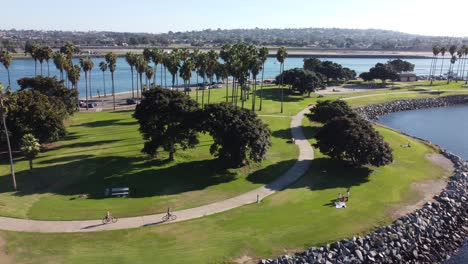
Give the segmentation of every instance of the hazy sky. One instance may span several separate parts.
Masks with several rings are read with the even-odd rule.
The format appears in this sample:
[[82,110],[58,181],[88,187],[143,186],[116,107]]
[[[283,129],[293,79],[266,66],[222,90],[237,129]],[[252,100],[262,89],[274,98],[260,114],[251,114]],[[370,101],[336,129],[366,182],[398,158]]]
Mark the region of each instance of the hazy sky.
[[462,13],[468,11],[468,0],[453,0],[449,1],[431,0],[235,0],[231,1],[221,0],[152,0],[81,0],[77,1],[65,0],[0,0],[1,13],[0,29],[44,29],[85,31],[94,30],[160,33],[170,31],[181,31],[206,29],[256,28],[338,27],[343,28],[374,28],[394,30],[411,33],[429,35],[468,36],[468,17]]

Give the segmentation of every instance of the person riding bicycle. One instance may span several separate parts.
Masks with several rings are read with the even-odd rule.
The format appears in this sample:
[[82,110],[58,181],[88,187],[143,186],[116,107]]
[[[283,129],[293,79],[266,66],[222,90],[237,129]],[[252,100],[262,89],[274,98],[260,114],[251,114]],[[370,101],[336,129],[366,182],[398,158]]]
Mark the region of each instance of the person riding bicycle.
[[107,211],[105,218],[107,221],[111,221],[112,217],[109,211]]

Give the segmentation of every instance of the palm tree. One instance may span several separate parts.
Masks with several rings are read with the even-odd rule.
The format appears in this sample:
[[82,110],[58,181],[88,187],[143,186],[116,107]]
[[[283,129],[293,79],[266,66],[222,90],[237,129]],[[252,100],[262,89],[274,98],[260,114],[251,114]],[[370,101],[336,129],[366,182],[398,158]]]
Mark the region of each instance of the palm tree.
[[64,78],[63,73],[66,66],[66,61],[67,59],[65,55],[59,52],[55,52],[53,56],[53,61],[56,67],[60,72],[60,79],[63,80],[64,80]]
[[48,69],[48,78],[50,75],[50,69],[49,62],[51,58],[52,60],[53,54],[53,50],[48,46],[43,46],[41,49],[42,56],[45,61],[46,61]]
[[[103,76],[103,85],[104,93],[104,97],[106,97],[106,93],[105,76],[105,71],[106,71],[108,67],[105,61],[101,61],[99,64],[99,67],[102,72]],[[133,84],[133,79],[132,82]]]
[[180,69],[180,76],[184,81],[184,93],[188,94],[190,86],[190,81],[192,74],[193,69],[194,71],[195,66],[194,62],[192,58],[188,58],[190,59],[185,60],[182,65]]
[[[209,49],[211,50],[207,53],[206,70],[207,76],[209,77],[210,81],[210,85],[214,84],[213,83],[213,77],[215,73],[216,68],[218,64],[218,57],[219,59],[218,53],[213,49]],[[210,93],[211,89],[208,89],[208,98],[207,103],[210,104]]]
[[78,84],[80,77],[80,73],[81,69],[80,66],[76,65],[73,65],[69,64],[68,68],[68,72],[67,76],[72,85],[72,88],[75,88],[77,91],[78,89]]
[[35,63],[35,76],[37,76],[37,62],[39,55],[39,49],[40,49],[39,45],[34,43],[35,44],[32,44],[30,49],[29,52]]
[[445,54],[447,50],[448,49],[444,46],[443,45],[440,49],[440,53],[442,54],[442,63],[440,72],[440,76],[444,75],[443,74],[443,70],[444,60]]
[[279,112],[283,113],[283,76],[282,74],[284,70],[284,61],[287,56],[288,55],[286,50],[284,47],[280,47],[277,52],[276,59],[277,57],[278,62],[280,62],[280,68],[281,84],[280,82],[281,90],[281,111]]
[[[205,53],[199,53],[197,57],[196,65],[197,73],[201,78],[202,76],[203,86],[201,87],[202,89],[202,98],[201,102],[202,110],[204,107],[204,98],[205,92],[204,85],[206,76],[207,54]],[[198,103],[198,91],[196,94],[196,100]]]
[[449,74],[447,80],[447,84],[451,81],[451,77],[453,77],[453,66],[456,61],[456,57],[454,55],[457,50],[457,46],[455,45],[451,45],[449,48],[449,52],[451,56],[451,60],[450,61],[451,63],[449,67]]
[[151,84],[150,83],[153,76],[154,72],[152,68],[153,67],[147,66],[146,69],[145,73],[147,80],[147,89],[150,89],[151,88]]
[[144,55],[139,55],[136,57],[136,61],[135,66],[136,70],[139,75],[140,85],[140,91],[137,85],[137,98],[140,98],[140,93],[138,92],[143,90],[143,84],[142,80],[143,74],[144,73],[146,72],[147,64],[147,60],[146,62],[143,56]]
[[223,69],[223,79],[225,75],[227,80],[226,83],[226,102],[228,102],[229,98],[228,91],[228,87],[229,69],[231,58],[231,52],[232,46],[229,44],[224,44],[221,48],[219,56],[224,62]]
[[173,49],[171,53],[169,55],[167,61],[167,67],[172,76],[172,87],[175,87],[176,78],[178,70],[178,69],[180,66],[180,61],[178,51],[178,49]]
[[111,52],[110,52],[106,54],[105,59],[108,65],[109,70],[111,73],[112,88],[113,104],[113,110],[115,110],[115,93],[114,78],[114,74],[116,67],[116,55]]
[[458,80],[460,79],[460,72],[462,63],[462,59],[464,51],[464,47],[460,47],[457,51],[458,61],[457,74],[456,81],[458,84]]
[[251,64],[250,65],[250,69],[253,79],[254,84],[254,88],[252,94],[252,111],[255,111],[256,95],[256,86],[257,76],[262,68],[263,63],[261,59],[257,57],[257,54],[255,54],[252,58]]
[[127,52],[125,56],[126,61],[129,65],[131,70],[132,86],[132,98],[135,98],[134,91],[134,69],[136,62],[136,56],[135,54],[131,52]]
[[79,62],[79,63],[81,67],[84,72],[85,76],[85,80],[86,94],[86,108],[88,111],[88,77],[89,67],[88,58],[81,58]]
[[467,45],[463,45],[464,61],[462,72],[462,80],[464,80],[468,81],[468,73],[466,76],[465,73],[466,66],[468,54],[468,47]]
[[431,62],[430,76],[431,80],[430,84],[432,85],[433,83],[434,75],[436,67],[438,54],[440,53],[440,47],[438,45],[434,45],[432,49],[433,51],[433,58]]
[[5,68],[7,72],[8,78],[8,87],[11,87],[11,81],[9,68],[12,62],[13,58],[8,51],[2,51],[2,54],[0,54],[0,63],[2,63]]
[[[151,60],[152,60],[154,64],[154,68],[153,83],[155,87],[157,86],[156,82],[157,66],[161,61],[161,50],[157,49],[159,48],[154,48],[152,51],[151,56]],[[161,85],[162,87],[162,82]]]
[[263,90],[264,80],[264,75],[265,63],[268,58],[269,52],[268,48],[266,47],[262,47],[259,51],[259,57],[262,62],[262,81],[260,89],[260,98],[259,111],[262,111]]
[[15,173],[13,159],[11,146],[9,138],[9,133],[7,127],[6,120],[7,112],[7,108],[5,107],[5,103],[7,99],[7,94],[3,93],[3,87],[1,83],[0,84],[0,114],[2,118],[3,128],[5,135],[7,143],[8,150],[10,162],[10,170],[12,178],[13,186],[13,188],[16,192],[17,188]]

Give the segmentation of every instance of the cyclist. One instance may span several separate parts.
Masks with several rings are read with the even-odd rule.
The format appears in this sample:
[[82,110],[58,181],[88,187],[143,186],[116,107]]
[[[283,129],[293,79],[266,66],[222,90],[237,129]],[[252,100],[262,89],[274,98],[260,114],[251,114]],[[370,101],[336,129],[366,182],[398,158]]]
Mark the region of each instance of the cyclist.
[[106,221],[110,222],[112,219],[111,215],[109,211],[108,210],[105,217]]

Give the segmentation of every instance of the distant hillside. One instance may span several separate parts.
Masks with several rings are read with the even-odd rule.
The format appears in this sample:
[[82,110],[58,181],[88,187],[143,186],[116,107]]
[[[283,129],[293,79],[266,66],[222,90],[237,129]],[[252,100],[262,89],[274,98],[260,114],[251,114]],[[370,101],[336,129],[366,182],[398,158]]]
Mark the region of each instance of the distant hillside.
[[226,43],[234,43],[242,41],[258,45],[273,46],[307,47],[313,49],[359,49],[390,50],[429,51],[434,44],[446,44],[450,43],[458,45],[468,44],[468,38],[458,38],[440,37],[416,35],[387,30],[369,29],[310,28],[294,29],[257,29],[210,30],[182,32],[171,32],[160,34],[113,32],[99,32],[95,31],[85,32],[57,31],[15,30],[0,30],[0,48],[14,49],[21,51],[27,42],[33,42],[60,48],[66,41],[71,41],[78,45],[95,47],[110,46],[127,46],[132,47],[155,46],[169,46],[178,45],[196,47],[212,47],[220,46]]

